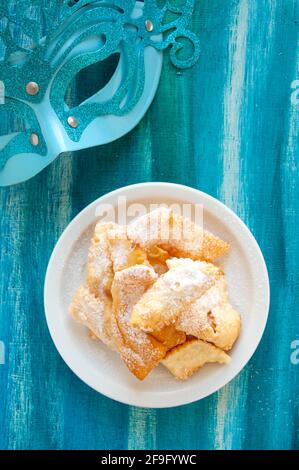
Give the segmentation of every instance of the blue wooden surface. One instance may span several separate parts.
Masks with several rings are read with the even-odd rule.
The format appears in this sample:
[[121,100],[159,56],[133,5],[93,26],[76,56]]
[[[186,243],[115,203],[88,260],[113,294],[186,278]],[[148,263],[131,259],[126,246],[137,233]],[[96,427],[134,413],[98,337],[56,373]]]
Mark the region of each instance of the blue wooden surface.
[[[61,156],[54,164],[32,180],[19,186],[0,190],[1,209],[0,276],[0,353],[5,348],[5,364],[0,366],[0,448],[9,449],[241,449],[294,449],[299,447],[299,364],[291,360],[291,344],[299,338],[299,288],[298,265],[299,216],[297,211],[299,198],[298,154],[299,150],[299,0],[202,0],[197,4],[193,27],[203,42],[200,62],[192,70],[178,72],[170,66],[166,56],[160,87],[151,109],[138,127],[126,137],[107,146]],[[94,392],[76,378],[59,357],[49,336],[43,311],[43,283],[49,256],[60,234],[72,218],[89,203],[106,192],[126,184],[154,180],[162,180],[186,184],[200,189],[220,199],[234,210],[248,225],[261,245],[269,270],[272,292],[270,316],[265,334],[256,354],[238,377],[218,393],[192,405],[170,410],[144,410],[118,404]]]

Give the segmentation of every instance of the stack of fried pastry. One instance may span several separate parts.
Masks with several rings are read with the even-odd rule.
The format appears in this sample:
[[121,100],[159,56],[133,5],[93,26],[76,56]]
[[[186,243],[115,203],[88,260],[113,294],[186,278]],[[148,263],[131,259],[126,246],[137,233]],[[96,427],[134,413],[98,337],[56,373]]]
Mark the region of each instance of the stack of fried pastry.
[[206,363],[230,363],[229,351],[238,337],[240,330],[240,315],[229,304],[227,282],[223,270],[213,263],[229,251],[229,245],[225,242],[169,209],[159,208],[135,220],[127,226],[101,222],[96,225],[87,260],[86,282],[78,290],[70,306],[70,313],[74,319],[88,328],[93,338],[100,340],[118,353],[127,367],[141,381],[161,362],[177,379],[185,380]]

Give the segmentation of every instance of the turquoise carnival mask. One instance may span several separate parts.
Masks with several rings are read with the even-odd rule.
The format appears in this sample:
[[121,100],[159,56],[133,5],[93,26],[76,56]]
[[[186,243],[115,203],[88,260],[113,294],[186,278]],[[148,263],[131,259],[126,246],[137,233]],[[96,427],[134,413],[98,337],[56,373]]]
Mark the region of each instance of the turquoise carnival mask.
[[[36,174],[56,158],[61,152],[77,150],[110,142],[125,134],[137,124],[148,108],[155,94],[159,81],[163,58],[162,51],[170,47],[170,60],[177,68],[187,68],[195,63],[199,55],[199,43],[197,37],[187,29],[194,9],[194,0],[144,0],[144,2],[132,0],[91,1],[81,0],[48,0],[42,8],[41,2],[25,0],[14,2],[0,0],[0,122],[3,135],[3,123],[11,122],[16,132],[0,136],[0,186],[10,185],[28,179]],[[104,63],[113,57],[118,59],[114,72],[108,80],[80,103],[72,103],[68,96],[70,85],[82,71],[95,64]]]

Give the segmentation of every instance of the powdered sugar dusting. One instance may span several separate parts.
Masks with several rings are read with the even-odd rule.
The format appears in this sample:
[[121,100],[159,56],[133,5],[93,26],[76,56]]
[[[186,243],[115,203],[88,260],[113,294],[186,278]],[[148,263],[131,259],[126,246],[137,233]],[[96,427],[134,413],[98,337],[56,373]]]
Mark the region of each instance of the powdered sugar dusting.
[[124,348],[121,344],[120,351],[122,356],[129,368],[133,371],[138,374],[138,368],[143,367],[142,375],[147,375],[158,362],[165,356],[166,350],[163,346],[157,343],[153,343],[148,335],[138,328],[134,328],[131,324],[131,316],[132,310],[135,304],[149,287],[151,286],[157,277],[153,269],[142,265],[138,265],[123,270],[115,274],[112,290],[114,307],[114,313],[116,317],[118,326],[123,338]]
[[68,256],[62,268],[64,273],[62,274],[64,281],[61,286],[61,297],[64,305],[68,308],[75,293],[81,284],[85,282],[87,257],[90,244],[96,223],[93,223],[83,232],[74,245],[70,248]]
[[212,327],[211,322],[211,318],[209,318],[209,313],[217,306],[222,304],[227,301],[227,284],[224,275],[220,280],[198,299],[193,303],[190,306],[179,319],[177,325],[178,329],[183,331],[188,334],[199,337],[203,329]]
[[[149,241],[147,227],[138,220],[135,224],[135,236],[137,232],[139,237],[128,238],[127,227],[114,225],[106,230],[105,237],[101,241],[102,226],[97,226],[89,252],[87,265],[96,281],[100,279],[106,285],[109,296],[112,281],[113,308],[111,315],[115,321],[111,330],[116,340],[117,348],[128,368],[139,378],[143,378],[159,363],[166,353],[166,347],[149,335],[146,331],[158,331],[179,321],[186,309],[189,314],[193,312],[188,307],[206,293],[207,303],[216,302],[211,286],[215,283],[220,270],[214,266],[201,261],[191,260],[193,246],[189,245],[186,237],[176,239],[175,228],[180,228],[182,219],[178,216],[174,221],[171,210],[164,210],[165,227],[172,225],[168,238],[163,238],[166,233],[158,233],[158,238],[153,241],[151,232]],[[75,247],[76,256],[71,261],[67,275],[74,279],[74,271],[82,283],[85,277],[86,256],[92,236],[94,224],[82,234]],[[154,246],[163,251],[170,257],[176,254],[175,247],[181,246],[191,254],[185,258],[166,258],[164,262],[166,271],[158,277],[150,265],[145,250]],[[148,327],[142,324],[132,326],[132,318],[141,304],[142,320],[152,321],[151,316],[154,312],[154,326]],[[206,239],[208,250],[216,252],[217,238],[212,235]],[[198,315],[189,321],[197,322],[198,328],[203,326],[203,316]],[[88,323],[83,306],[79,316],[82,323]],[[111,280],[110,284],[104,279],[108,264]],[[202,236],[203,230],[199,228],[199,232],[191,235],[197,237]],[[194,253],[199,257],[199,246],[196,245]],[[205,311],[205,322],[210,324],[210,319]],[[156,225],[156,230],[162,227],[160,219]],[[90,271],[86,270],[88,283]],[[220,252],[224,246],[220,246]],[[178,256],[184,256],[181,252]],[[81,269],[75,269],[81,265]]]
[[166,262],[170,269],[156,281],[156,282],[144,295],[133,309],[132,321],[134,325],[139,326],[148,331],[155,331],[175,322],[183,309],[198,298],[215,282],[214,278],[205,274],[202,269],[202,264],[188,259],[174,259]]

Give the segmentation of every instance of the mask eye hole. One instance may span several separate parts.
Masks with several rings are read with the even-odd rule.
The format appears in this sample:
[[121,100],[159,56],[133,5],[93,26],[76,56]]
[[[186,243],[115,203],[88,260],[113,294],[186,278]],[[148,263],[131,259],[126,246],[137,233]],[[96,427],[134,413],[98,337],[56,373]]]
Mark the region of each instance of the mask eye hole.
[[162,23],[163,25],[167,25],[172,23],[176,21],[182,16],[181,13],[176,13],[169,11],[167,11],[163,19]]
[[114,53],[106,59],[100,62],[88,66],[80,71],[73,79],[68,86],[65,95],[65,102],[69,108],[72,108],[78,106],[101,90],[109,83],[115,72],[119,63],[120,57],[120,53]]
[[80,1],[78,0],[69,0],[68,5],[70,7],[72,7]]

